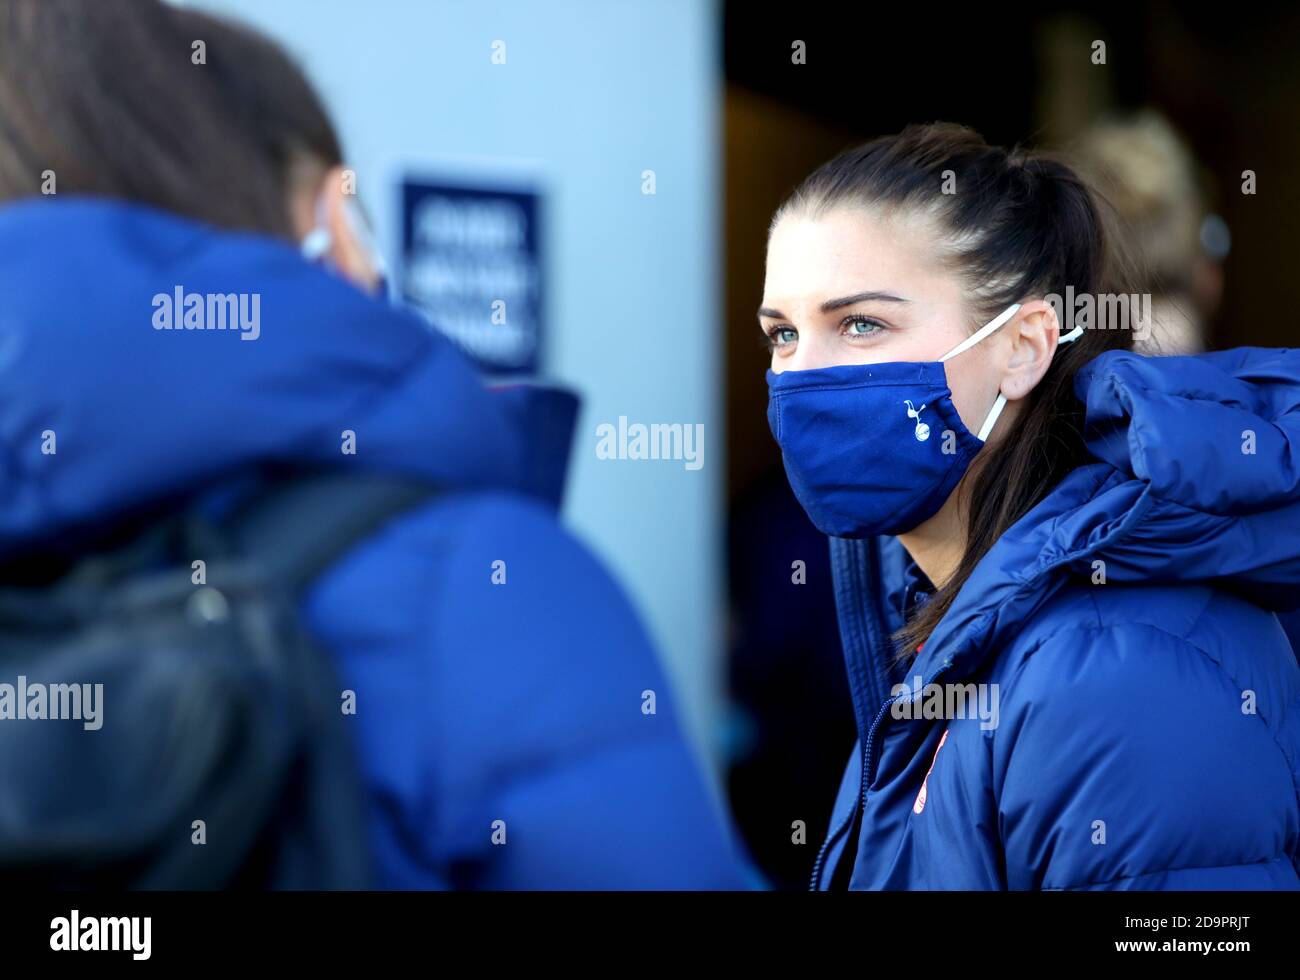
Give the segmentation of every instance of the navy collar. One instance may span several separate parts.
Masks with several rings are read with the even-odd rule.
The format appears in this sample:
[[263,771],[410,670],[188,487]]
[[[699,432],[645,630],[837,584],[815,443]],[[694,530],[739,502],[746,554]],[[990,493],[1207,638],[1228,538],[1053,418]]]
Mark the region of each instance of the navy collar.
[[902,589],[895,594],[896,609],[901,619],[905,622],[930,599],[936,590],[933,584],[915,562],[904,552],[904,559]]

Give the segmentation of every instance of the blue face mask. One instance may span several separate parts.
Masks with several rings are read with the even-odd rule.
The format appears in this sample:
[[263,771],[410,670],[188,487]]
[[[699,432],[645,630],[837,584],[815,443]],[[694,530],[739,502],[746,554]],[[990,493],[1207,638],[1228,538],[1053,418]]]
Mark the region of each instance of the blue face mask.
[[[976,435],[969,432],[953,404],[943,363],[979,343],[1011,318],[1020,307],[1016,303],[936,361],[844,365],[800,371],[766,372],[769,389],[768,423],[780,447],[791,487],[815,526],[827,535],[849,538],[906,533],[936,514],[951,494],[987,438],[1007,401],[1000,392]],[[1058,343],[1070,343],[1083,334],[1077,326]]]

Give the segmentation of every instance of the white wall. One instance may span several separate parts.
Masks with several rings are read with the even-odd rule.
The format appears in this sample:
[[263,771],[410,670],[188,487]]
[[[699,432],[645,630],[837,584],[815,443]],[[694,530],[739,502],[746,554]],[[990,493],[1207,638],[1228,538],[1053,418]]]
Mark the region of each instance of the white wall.
[[[720,495],[724,464],[718,350],[720,340],[719,11],[715,0],[205,0],[194,5],[236,16],[264,29],[287,46],[317,83],[338,123],[360,187],[391,257],[397,258],[399,169],[445,174],[449,157],[489,173],[518,168],[541,175],[546,282],[546,377],[574,385],[584,396],[566,513],[569,524],[597,551],[630,591],[665,657],[692,735],[706,748],[720,716],[723,584]],[[596,425],[623,415],[633,421],[704,423],[704,468],[688,472],[680,462],[603,461],[596,458]],[[642,171],[656,171],[656,195],[642,194]],[[505,41],[506,64],[491,64],[492,43]]]

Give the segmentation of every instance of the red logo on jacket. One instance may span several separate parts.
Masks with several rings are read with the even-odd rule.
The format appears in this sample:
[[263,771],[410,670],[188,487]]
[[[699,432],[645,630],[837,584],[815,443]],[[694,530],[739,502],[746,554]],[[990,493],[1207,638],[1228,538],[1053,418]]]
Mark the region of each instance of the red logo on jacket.
[[937,746],[929,769],[915,800],[913,807],[914,814],[920,814],[923,810],[926,804],[928,778],[933,769],[939,751],[946,740],[949,731],[945,729]]

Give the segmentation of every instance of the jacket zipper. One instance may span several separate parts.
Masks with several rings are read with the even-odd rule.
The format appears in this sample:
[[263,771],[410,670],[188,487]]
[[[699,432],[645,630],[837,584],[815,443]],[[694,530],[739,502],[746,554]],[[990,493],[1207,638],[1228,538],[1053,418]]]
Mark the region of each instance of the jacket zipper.
[[[859,604],[853,600],[872,583],[880,584],[883,573],[878,541],[863,548],[864,542],[831,538],[832,562],[843,574],[837,573],[835,583],[836,602],[841,634],[846,642],[845,652],[850,661],[850,685],[854,683],[853,663],[864,676],[863,682],[868,690],[877,689],[888,683],[888,669],[882,672],[876,659],[879,651],[889,645],[885,614],[880,607],[883,600],[876,592],[869,592],[869,602]],[[851,832],[859,814],[865,812],[867,792],[870,780],[871,754],[875,731],[888,707],[902,695],[896,695],[885,699],[863,739],[859,797],[850,815],[826,836],[816,857],[810,878],[809,891],[819,890],[825,862],[830,850],[847,828]],[[858,698],[854,696],[854,706],[861,736],[862,732]],[[951,665],[948,661],[940,667],[935,676]]]
[[[812,874],[809,891],[819,890],[824,860],[830,848],[844,830],[854,824],[859,813],[864,814],[867,806],[867,791],[872,773],[870,769],[872,761],[871,751],[874,741],[874,734],[888,709],[893,704],[903,699],[904,695],[895,695],[886,700],[881,706],[871,725],[863,748],[859,797],[853,812],[848,819],[840,824],[833,833],[828,835],[817,855]],[[922,690],[940,676],[952,665],[947,661],[926,681],[921,685]]]
[[[856,552],[863,542],[848,542],[831,539],[832,562],[836,563],[836,550],[847,549],[854,553],[843,557],[843,568],[847,576],[845,581],[836,580],[836,603],[841,632],[846,641],[845,652],[849,660],[853,661],[853,647],[866,643],[869,648],[866,657],[869,663],[883,629],[879,622],[880,613],[877,606],[859,608],[850,598],[860,594],[866,582],[879,582],[881,577],[877,543],[872,543],[864,555]],[[829,852],[847,828],[851,831],[856,819],[865,785],[860,783],[859,796],[848,816],[827,833],[815,859],[810,878],[809,890],[818,891],[825,861]],[[861,710],[855,694],[854,709],[863,748],[862,761],[866,760],[865,747],[867,739],[863,731]],[[865,561],[867,568],[865,572],[858,567],[860,561]],[[849,681],[853,685],[853,669],[849,670]]]

